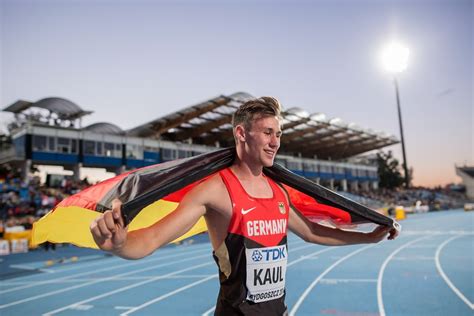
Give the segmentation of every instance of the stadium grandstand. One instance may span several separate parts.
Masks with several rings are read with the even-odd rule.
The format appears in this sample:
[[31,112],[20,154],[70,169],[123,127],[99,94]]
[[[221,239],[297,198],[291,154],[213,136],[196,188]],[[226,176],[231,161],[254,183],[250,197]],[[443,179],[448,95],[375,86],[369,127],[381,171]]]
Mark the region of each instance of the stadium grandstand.
[[469,199],[474,200],[474,166],[468,166],[458,167],[457,165],[456,170],[456,174],[460,177],[461,177],[463,184],[464,185],[466,189],[466,194]]
[[[27,179],[32,166],[41,165],[55,165],[73,171],[74,179],[79,180],[81,176],[80,171],[82,167],[102,168],[117,174],[127,170],[176,159],[189,157],[212,150],[217,147],[233,146],[231,118],[233,113],[240,104],[254,97],[247,93],[240,92],[227,96],[222,95],[183,109],[128,130],[124,130],[112,123],[100,122],[82,128],[81,118],[93,112],[84,110],[79,106],[68,100],[54,97],[32,102],[20,100],[2,110],[14,114],[15,120],[9,127],[11,142],[3,145],[0,157],[0,164],[7,163],[23,170],[22,177]],[[378,189],[377,166],[349,162],[349,158],[376,149],[398,143],[396,138],[387,134],[360,127],[353,123],[347,123],[339,118],[328,119],[324,113],[311,114],[301,108],[288,108],[283,113],[282,127],[284,134],[277,162],[297,173],[333,189],[356,192],[360,189],[367,190]]]
[[[9,134],[0,136],[0,255],[28,251],[32,224],[65,198],[91,186],[84,168],[100,168],[118,174],[128,170],[177,159],[190,157],[226,146],[233,145],[231,121],[232,114],[240,104],[253,97],[246,93],[236,93],[228,96],[219,96],[127,130],[108,122],[101,122],[82,127],[82,117],[92,114],[70,101],[60,98],[48,98],[33,102],[19,100],[3,110],[14,114],[15,119],[8,127]],[[310,114],[300,108],[288,108],[283,114],[282,128],[285,135],[282,139],[282,145],[276,161],[292,171],[332,189],[347,197],[377,210],[390,214],[390,210],[401,205],[406,211],[419,212],[459,208],[467,202],[463,193],[442,189],[412,188],[408,190],[389,190],[378,187],[378,174],[374,159],[366,152],[399,142],[394,137],[361,128],[352,123],[348,124],[337,118],[329,119],[322,113]],[[45,182],[36,172],[43,166],[60,166],[73,175],[67,176],[48,171]],[[472,182],[472,169],[459,168],[463,175]]]

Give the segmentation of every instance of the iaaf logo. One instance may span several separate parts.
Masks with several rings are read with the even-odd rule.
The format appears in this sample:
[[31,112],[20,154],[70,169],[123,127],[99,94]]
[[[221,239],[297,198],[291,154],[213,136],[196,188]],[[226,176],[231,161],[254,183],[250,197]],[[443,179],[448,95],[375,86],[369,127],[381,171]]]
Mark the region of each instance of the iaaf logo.
[[262,260],[269,261],[273,261],[286,258],[286,247],[284,246],[279,246],[281,247],[270,248],[266,248],[258,250],[254,250],[251,257],[254,262],[259,262]]

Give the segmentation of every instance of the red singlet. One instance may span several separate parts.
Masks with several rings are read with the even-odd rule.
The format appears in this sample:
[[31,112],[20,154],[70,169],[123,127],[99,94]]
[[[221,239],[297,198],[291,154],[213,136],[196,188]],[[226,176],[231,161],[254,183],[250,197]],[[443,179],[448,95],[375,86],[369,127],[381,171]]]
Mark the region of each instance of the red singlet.
[[286,196],[278,185],[270,179],[266,178],[273,192],[273,198],[254,198],[247,193],[231,169],[227,168],[219,172],[228,190],[233,208],[233,214],[228,229],[228,233],[224,242],[214,253],[214,258],[219,268],[219,274],[221,286],[216,306],[215,315],[282,315],[286,313],[286,307],[284,303],[285,293],[285,279],[287,260],[287,232],[289,209]]

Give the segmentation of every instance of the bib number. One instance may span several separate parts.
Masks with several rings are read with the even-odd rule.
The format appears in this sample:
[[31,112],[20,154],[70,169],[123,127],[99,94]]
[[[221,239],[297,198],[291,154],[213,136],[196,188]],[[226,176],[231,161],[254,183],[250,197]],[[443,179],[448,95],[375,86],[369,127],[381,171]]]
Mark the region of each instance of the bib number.
[[279,298],[284,295],[285,287],[285,280],[287,261],[287,248],[285,244],[280,246],[268,247],[262,248],[246,249],[247,271],[247,276],[246,283],[248,291],[246,299],[256,303],[263,302]]

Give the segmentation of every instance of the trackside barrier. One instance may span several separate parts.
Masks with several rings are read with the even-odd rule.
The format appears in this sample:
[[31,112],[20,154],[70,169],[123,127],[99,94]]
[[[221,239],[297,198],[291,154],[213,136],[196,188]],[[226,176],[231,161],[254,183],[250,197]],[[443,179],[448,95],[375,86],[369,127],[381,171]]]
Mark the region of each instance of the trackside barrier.
[[397,206],[395,210],[395,216],[396,220],[402,220],[406,219],[406,214],[404,209],[403,206]]
[[0,255],[6,255],[10,254],[10,246],[8,241],[6,240],[0,240]]
[[15,239],[11,240],[11,253],[24,253],[28,252],[28,240],[23,238],[21,239]]
[[27,240],[27,245],[29,249],[33,249],[38,247],[36,245],[32,245],[31,240],[32,231],[30,230],[22,230],[24,231],[19,231],[5,232],[3,238],[8,241],[9,241],[11,246],[14,240],[19,240],[23,239]]
[[24,253],[28,252],[29,249],[28,244],[29,244],[28,239],[22,238],[20,239],[4,240],[0,240],[0,255],[7,255],[17,253]]

